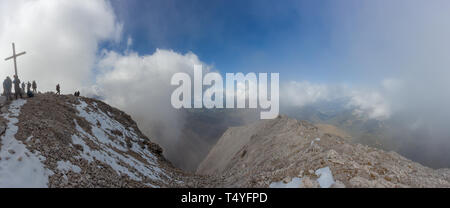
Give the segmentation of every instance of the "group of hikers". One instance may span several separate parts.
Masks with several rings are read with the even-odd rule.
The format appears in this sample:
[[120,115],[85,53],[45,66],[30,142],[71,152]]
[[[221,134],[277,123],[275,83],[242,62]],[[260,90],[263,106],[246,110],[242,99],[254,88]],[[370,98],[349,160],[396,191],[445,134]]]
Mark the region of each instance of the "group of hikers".
[[[27,92],[25,93],[29,97],[34,97],[34,94],[37,93],[37,85],[36,81],[28,82],[26,85],[23,81],[22,84],[20,80],[15,74],[14,77],[13,81],[8,75],[6,78],[3,83],[4,95],[5,96],[7,101],[11,101],[13,96],[16,99],[23,98],[23,93]],[[56,84],[56,94],[60,95],[61,91],[60,84]],[[78,91],[73,95],[78,96],[80,96],[80,92]],[[12,92],[13,86],[14,88],[14,95]],[[25,88],[26,86],[27,90],[25,92]]]
[[[12,88],[14,84],[14,91],[15,91],[14,95],[15,99],[22,98],[23,98],[22,92],[23,94],[25,91],[25,82],[21,83],[20,79],[15,75],[14,76],[14,80],[12,80],[8,75],[6,78],[3,83],[4,93],[5,95],[7,100],[11,100],[12,94]],[[37,92],[37,85],[36,81],[31,82],[33,83],[28,82],[27,85],[27,89],[26,93],[28,97],[32,97],[35,95],[33,94]]]

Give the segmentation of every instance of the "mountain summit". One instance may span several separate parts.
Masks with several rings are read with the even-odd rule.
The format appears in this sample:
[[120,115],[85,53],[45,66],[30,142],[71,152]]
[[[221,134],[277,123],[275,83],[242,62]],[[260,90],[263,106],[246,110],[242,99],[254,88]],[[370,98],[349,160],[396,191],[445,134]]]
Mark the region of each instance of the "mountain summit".
[[93,99],[47,93],[39,94],[33,98],[16,100],[1,108],[0,127],[0,187],[174,187],[183,186],[184,182],[180,171],[173,167],[162,155],[162,149],[143,134],[129,115],[100,101]]

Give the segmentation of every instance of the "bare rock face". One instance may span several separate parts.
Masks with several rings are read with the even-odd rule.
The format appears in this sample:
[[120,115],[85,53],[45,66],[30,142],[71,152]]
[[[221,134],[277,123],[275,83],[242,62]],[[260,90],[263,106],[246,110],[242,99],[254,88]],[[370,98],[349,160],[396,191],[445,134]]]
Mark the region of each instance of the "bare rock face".
[[315,126],[307,122],[299,121],[282,116],[277,119],[257,122],[247,126],[230,128],[219,140],[199,167],[196,173],[206,175],[220,175],[224,180],[212,185],[226,187],[268,187],[276,182],[280,185],[280,181],[287,186],[292,185],[294,180],[288,180],[296,177],[301,179],[300,187],[312,188],[319,187],[341,188],[346,187],[450,187],[450,171],[445,169],[435,170],[428,168],[409,160],[394,152],[388,152],[358,144],[352,144],[346,139],[322,131]]

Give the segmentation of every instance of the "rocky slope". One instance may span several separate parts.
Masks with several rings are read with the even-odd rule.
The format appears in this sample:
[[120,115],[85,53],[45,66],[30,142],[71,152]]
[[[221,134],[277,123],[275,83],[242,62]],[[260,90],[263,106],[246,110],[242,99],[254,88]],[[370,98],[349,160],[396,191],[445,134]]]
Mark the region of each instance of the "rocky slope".
[[17,100],[5,105],[1,109],[2,115],[0,119],[0,187],[174,187],[201,186],[202,178],[186,174],[173,167],[162,155],[162,149],[141,133],[136,124],[128,115],[97,100],[71,96],[58,96],[50,94],[40,94],[33,98]]
[[434,170],[413,162],[393,152],[387,152],[365,146],[350,143],[344,134],[337,129],[327,126],[317,127],[307,122],[301,122],[285,117],[260,121],[250,125],[228,129],[209,153],[199,167],[196,174],[187,173],[174,167],[162,156],[162,149],[142,133],[129,115],[102,102],[94,99],[46,93],[32,98],[18,100],[2,105],[0,120],[0,187],[450,187],[450,170],[446,169]]
[[450,187],[449,177],[450,170],[446,169],[434,170],[409,160],[394,152],[388,152],[358,144],[352,144],[348,140],[323,131],[308,122],[302,122],[282,116],[277,119],[261,121],[242,127],[234,127],[227,130],[200,165],[197,171],[198,174],[219,176],[224,180],[212,185],[222,187]]

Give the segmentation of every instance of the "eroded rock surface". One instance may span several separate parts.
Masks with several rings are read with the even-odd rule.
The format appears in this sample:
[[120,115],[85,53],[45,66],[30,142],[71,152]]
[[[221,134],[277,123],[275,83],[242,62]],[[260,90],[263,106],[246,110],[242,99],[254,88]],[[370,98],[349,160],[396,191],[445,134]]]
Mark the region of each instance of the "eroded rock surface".
[[[20,170],[27,166],[42,168],[47,175],[36,179],[39,183],[36,187],[175,187],[200,186],[202,185],[191,181],[197,181],[196,177],[185,173],[174,167],[162,156],[162,149],[142,133],[130,116],[100,101],[92,99],[72,96],[58,96],[50,94],[39,94],[33,98],[14,101],[2,109],[3,116],[0,120],[0,130],[2,134],[0,151],[5,157],[0,159],[0,165],[5,164],[4,173],[0,180],[18,179],[16,182],[4,183],[7,187],[34,187],[34,184],[27,183],[25,179],[36,177],[33,171],[21,171],[25,174],[20,176],[14,175],[14,171]],[[33,163],[27,162],[33,160]],[[21,105],[17,105],[20,101]]]
[[[320,131],[317,127],[307,122],[294,120],[281,115],[278,119],[270,120],[263,120],[247,126],[230,128],[220,139],[199,167],[197,173],[205,175],[219,175],[224,179],[223,183],[212,185],[226,187],[268,187],[283,180],[285,184],[292,183],[292,178],[301,178],[301,183],[297,186],[310,188],[315,187],[321,187],[319,183],[327,184],[332,181],[331,187],[337,188],[344,187],[450,187],[449,179],[450,173],[448,169],[434,170],[409,160],[394,152],[388,152],[358,144],[352,144],[346,139]],[[329,168],[332,176],[321,179],[318,169]]]

